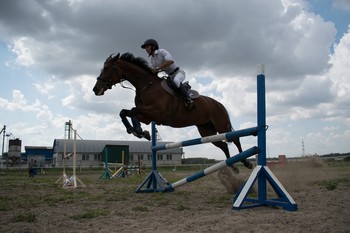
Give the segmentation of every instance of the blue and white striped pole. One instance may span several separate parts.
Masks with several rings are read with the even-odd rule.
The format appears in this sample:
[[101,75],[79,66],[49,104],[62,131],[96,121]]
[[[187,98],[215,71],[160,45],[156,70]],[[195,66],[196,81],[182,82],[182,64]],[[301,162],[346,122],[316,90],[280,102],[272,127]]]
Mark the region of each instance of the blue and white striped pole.
[[154,146],[152,148],[153,151],[164,150],[174,148],[184,147],[189,146],[201,144],[214,142],[226,140],[232,140],[233,138],[253,135],[257,135],[258,129],[257,127],[253,127],[251,128],[243,129],[215,135],[209,136],[206,137],[193,139],[179,142],[170,143],[162,145]]
[[258,149],[257,147],[253,147],[240,153],[224,161],[222,161],[207,168],[203,170],[192,175],[182,179],[169,185],[164,189],[167,191],[174,191],[174,189],[185,184],[193,181],[203,177],[207,175],[217,171],[227,166],[230,166],[253,155],[258,153]]

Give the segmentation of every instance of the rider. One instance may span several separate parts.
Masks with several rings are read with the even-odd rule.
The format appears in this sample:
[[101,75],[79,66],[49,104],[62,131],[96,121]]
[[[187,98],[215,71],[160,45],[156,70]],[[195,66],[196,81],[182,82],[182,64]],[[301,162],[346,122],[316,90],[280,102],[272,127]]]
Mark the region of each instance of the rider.
[[193,100],[189,96],[185,86],[181,83],[185,80],[185,73],[176,63],[172,56],[168,51],[164,49],[160,49],[158,44],[156,40],[152,39],[147,39],[141,46],[141,48],[145,49],[148,54],[150,58],[152,71],[155,74],[163,70],[170,78],[173,78],[173,82],[175,83],[176,87],[180,89],[181,92],[185,99],[185,104],[187,108],[191,110],[194,106]]

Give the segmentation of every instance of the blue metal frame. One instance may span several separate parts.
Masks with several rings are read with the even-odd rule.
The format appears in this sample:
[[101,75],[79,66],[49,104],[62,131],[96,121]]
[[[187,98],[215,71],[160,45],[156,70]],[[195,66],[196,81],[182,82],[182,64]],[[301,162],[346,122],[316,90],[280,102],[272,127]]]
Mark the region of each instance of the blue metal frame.
[[[258,126],[256,127],[239,130],[211,136],[162,145],[156,146],[156,127],[154,122],[152,122],[152,171],[141,184],[136,191],[136,193],[163,192],[167,192],[174,191],[176,187],[200,178],[225,166],[229,166],[258,152],[258,164],[254,169],[248,179],[242,187],[240,191],[234,196],[232,209],[241,210],[239,209],[250,208],[260,206],[280,206],[287,210],[292,211],[297,210],[297,205],[293,199],[284,188],[272,172],[266,165],[266,131],[267,129],[266,120],[265,77],[263,67],[260,74],[257,77],[257,120]],[[258,135],[258,147],[252,148],[232,157],[225,161],[221,162],[193,175],[171,184],[157,171],[156,162],[156,151],[199,144],[228,139],[235,137],[245,137],[243,136]],[[267,182],[269,182],[278,196],[278,198],[268,199],[267,194]],[[248,195],[256,181],[258,182],[258,195],[257,199],[249,198]]]
[[156,129],[155,122],[152,122],[152,130],[151,134],[152,138],[152,170],[150,173],[137,189],[135,193],[143,193],[160,192],[164,192],[167,190],[164,188],[170,184],[157,170],[156,159],[156,155],[157,149],[155,149],[156,145]]
[[[261,73],[257,77],[257,111],[258,133],[258,146],[259,150],[258,155],[258,164],[255,168],[246,182],[238,193],[234,196],[232,208],[238,210],[246,208],[250,208],[260,206],[280,206],[287,210],[292,211],[297,210],[297,205],[293,199],[288,193],[266,165],[266,122],[265,77],[263,69],[262,68]],[[247,197],[249,193],[256,181],[258,182],[258,198],[255,199]],[[278,198],[272,199],[268,199],[267,194],[267,181],[268,181],[278,196]]]

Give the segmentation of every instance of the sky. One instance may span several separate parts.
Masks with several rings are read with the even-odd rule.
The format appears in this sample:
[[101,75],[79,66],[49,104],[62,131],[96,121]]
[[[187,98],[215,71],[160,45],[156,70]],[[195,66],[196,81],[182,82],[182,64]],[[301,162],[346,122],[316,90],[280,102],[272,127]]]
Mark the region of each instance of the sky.
[[[267,157],[276,157],[281,154],[291,157],[307,155],[350,152],[349,140],[350,136],[350,0],[251,0],[247,1],[231,0],[212,1],[208,0],[150,0],[146,1],[132,0],[45,0],[5,0],[0,2],[0,127],[6,125],[5,153],[8,139],[18,138],[22,140],[22,152],[25,146],[52,146],[54,139],[64,138],[64,124],[71,119],[74,128],[83,139],[110,140],[141,140],[127,133],[119,117],[120,110],[133,108],[134,91],[116,85],[102,96],[95,96],[92,90],[105,60],[110,54],[130,52],[148,60],[147,53],[139,46],[148,38],[155,38],[161,47],[169,51],[186,73],[186,79],[200,94],[212,97],[224,104],[229,113],[232,124],[236,130],[257,126],[256,99],[256,77],[258,64],[265,64],[266,88]],[[159,125],[158,130],[162,141],[181,141],[200,137],[195,126],[177,129]],[[224,159],[224,154],[212,144],[184,147],[185,157],[202,157]],[[245,137],[240,139],[244,150],[257,144],[255,137]],[[232,143],[230,150],[232,156],[238,152]],[[150,125],[143,125],[143,129],[150,130]]]

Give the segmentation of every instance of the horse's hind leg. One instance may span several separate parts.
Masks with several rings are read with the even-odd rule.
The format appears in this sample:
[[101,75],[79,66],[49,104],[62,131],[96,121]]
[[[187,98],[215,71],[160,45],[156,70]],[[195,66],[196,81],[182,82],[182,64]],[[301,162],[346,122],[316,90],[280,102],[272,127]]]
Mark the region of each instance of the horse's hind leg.
[[[217,132],[213,125],[210,123],[203,125],[197,125],[197,128],[201,136],[204,137],[213,135],[217,134]],[[218,141],[216,142],[212,142],[212,144],[221,149],[224,153],[227,159],[230,158],[230,155],[227,143],[222,141]],[[238,168],[237,168],[234,163],[231,167],[233,168],[234,172],[238,174],[239,172]]]
[[[243,151],[241,145],[239,137],[235,138],[233,138],[232,142],[235,144],[240,154]],[[252,169],[253,165],[246,159],[244,159],[241,161],[244,165],[244,166],[250,169]]]
[[[236,146],[240,154],[243,151],[241,146],[240,139],[239,137],[235,137],[237,138],[233,138],[232,141]],[[244,159],[240,161],[244,164],[244,166],[250,169],[254,168],[253,167],[252,163],[247,160],[248,159]]]
[[[225,133],[233,129],[219,130],[217,130],[214,126],[213,124],[209,123],[208,124],[202,125],[197,126],[198,130],[200,133],[202,137],[218,134],[216,133]],[[211,143],[218,147],[224,152],[227,159],[231,157],[230,156],[228,146],[226,142],[221,141],[217,142],[213,142]],[[242,148],[239,137],[235,138],[232,141],[236,146],[240,154],[243,151]],[[246,167],[250,169],[254,166],[246,159],[245,159],[241,161],[244,165]]]

